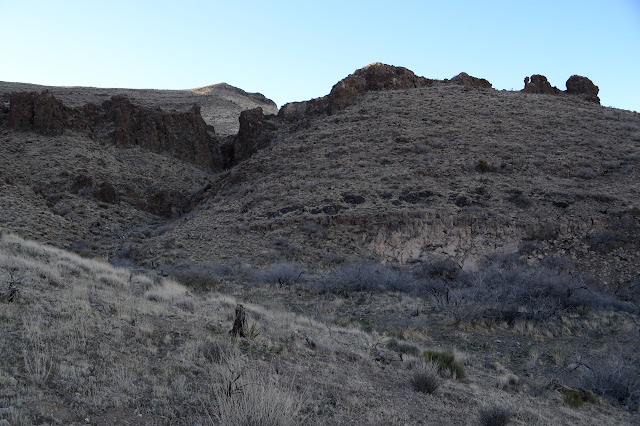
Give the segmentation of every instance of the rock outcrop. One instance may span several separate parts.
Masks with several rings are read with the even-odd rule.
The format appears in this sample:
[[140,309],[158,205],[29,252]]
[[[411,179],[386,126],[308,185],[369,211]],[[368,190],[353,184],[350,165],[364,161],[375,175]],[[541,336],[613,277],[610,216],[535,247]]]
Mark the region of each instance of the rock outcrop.
[[114,96],[111,100],[105,101],[98,109],[92,109],[90,126],[94,134],[111,138],[116,146],[123,148],[138,146],[160,153],[164,152],[169,153],[178,158],[216,171],[223,169],[223,161],[220,149],[216,142],[209,136],[206,123],[201,117],[199,106],[195,105],[187,112],[166,112],[160,109],[152,109],[133,105],[126,97]]
[[562,92],[558,89],[550,84],[545,76],[541,75],[533,75],[530,78],[525,76],[524,82],[525,86],[522,90],[523,93],[544,94],[558,94]]
[[488,80],[471,76],[464,72],[462,72],[451,79],[450,82],[454,84],[462,85],[466,87],[473,88],[485,88],[492,89],[492,84]]
[[222,170],[224,161],[219,145],[208,133],[214,130],[205,123],[201,115],[199,106],[195,105],[188,112],[168,112],[134,105],[126,97],[116,96],[100,105],[88,104],[81,108],[69,108],[46,91],[39,94],[35,92],[27,92],[13,93],[10,98],[9,115],[9,127],[19,130],[31,130],[46,135],[62,135],[65,129],[71,129],[90,132],[93,137],[111,140],[117,146],[123,148],[138,146],[159,153],[166,153],[185,161],[216,171]]
[[232,165],[249,157],[258,150],[268,146],[272,139],[277,128],[274,115],[264,115],[261,107],[244,111],[239,116],[240,127],[234,143],[232,155]]
[[15,129],[24,130],[33,130],[45,135],[61,135],[66,127],[69,116],[73,114],[72,110],[66,107],[51,94],[46,91],[44,91],[39,94],[35,92],[28,92],[14,93],[10,96],[9,119],[9,126]]
[[352,74],[335,84],[328,95],[308,101],[285,104],[280,110],[278,116],[288,121],[298,120],[305,117],[326,114],[334,114],[352,103],[366,92],[384,90],[398,90],[422,87],[432,85],[434,81],[417,75],[406,68],[393,66],[380,63],[374,63],[356,71]]
[[551,94],[555,95],[562,94],[566,94],[575,95],[585,100],[600,104],[600,100],[598,96],[599,88],[589,78],[576,75],[571,76],[566,83],[567,90],[563,92],[550,84],[545,76],[541,75],[533,75],[530,77],[525,77],[524,82],[526,86],[522,89],[522,93],[546,94]]
[[600,104],[600,100],[598,96],[599,89],[589,78],[577,75],[573,75],[567,80],[566,85],[567,88],[566,93],[570,94],[577,95],[588,101],[593,102]]

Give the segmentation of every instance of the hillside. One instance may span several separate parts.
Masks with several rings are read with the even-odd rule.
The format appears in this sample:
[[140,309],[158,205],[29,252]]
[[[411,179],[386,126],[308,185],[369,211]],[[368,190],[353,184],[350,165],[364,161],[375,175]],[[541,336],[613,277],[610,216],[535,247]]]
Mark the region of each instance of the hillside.
[[224,135],[232,135],[238,132],[238,115],[243,110],[260,107],[267,113],[277,113],[277,105],[259,93],[249,93],[224,83],[186,90],[166,90],[80,87],[67,87],[45,86],[32,84],[5,82],[0,81],[0,95],[6,95],[13,92],[39,92],[47,90],[69,107],[81,107],[87,103],[100,104],[114,96],[125,96],[136,104],[148,107],[182,111],[188,110],[195,104],[200,104],[203,119],[215,128],[217,133]]
[[[442,81],[417,76],[408,69],[375,63],[339,80],[326,97],[275,107],[271,100],[222,84],[184,91],[47,87],[0,82],[0,313],[4,335],[0,355],[9,361],[0,368],[0,418],[15,424],[238,424],[238,410],[257,404],[243,387],[255,382],[280,398],[269,408],[296,424],[489,424],[481,418],[508,414],[512,424],[637,424],[640,401],[640,114],[600,106],[597,86],[585,77],[571,76],[564,91],[551,86],[541,74],[526,78],[523,91],[496,91],[489,81],[464,74]],[[254,331],[243,337],[229,337],[236,303],[244,304]]]
[[[291,124],[268,146],[221,178],[221,190],[159,239],[159,244],[176,243],[165,255],[210,260],[212,252],[221,262],[239,258],[254,262],[285,260],[316,263],[327,255],[372,257],[388,262],[413,263],[448,257],[464,268],[473,268],[488,252],[517,253],[532,265],[552,256],[566,257],[610,284],[628,283],[640,274],[639,240],[640,212],[639,162],[640,158],[640,120],[637,114],[604,107],[575,98],[469,88],[459,84],[436,84],[421,88],[369,92],[336,114],[307,117]],[[283,242],[298,249],[282,253]]]
[[[246,338],[229,336],[237,298],[213,292],[196,296],[175,281],[154,278],[5,234],[0,237],[0,279],[4,282],[0,305],[0,332],[6,337],[0,341],[0,414],[5,424],[131,425],[172,424],[273,424],[368,424],[471,424],[483,418],[496,419],[505,412],[512,424],[632,424],[635,420],[629,413],[606,404],[590,402],[579,409],[566,406],[560,392],[544,384],[541,370],[522,380],[496,362],[505,356],[487,354],[493,365],[474,354],[457,351],[458,371],[466,377],[438,376],[437,368],[409,354],[436,347],[423,334],[421,343],[408,344],[373,333],[322,322],[307,316],[287,312],[278,301],[286,299],[289,291],[273,286],[263,289],[273,296],[265,307],[245,303],[251,333]],[[421,371],[437,384],[435,393],[419,393],[411,383]],[[546,354],[529,348],[529,365],[543,365]],[[17,290],[13,302],[5,300],[7,283]],[[601,327],[609,321],[604,315],[597,323]],[[509,332],[496,329],[496,337]],[[558,362],[566,355],[557,352]]]

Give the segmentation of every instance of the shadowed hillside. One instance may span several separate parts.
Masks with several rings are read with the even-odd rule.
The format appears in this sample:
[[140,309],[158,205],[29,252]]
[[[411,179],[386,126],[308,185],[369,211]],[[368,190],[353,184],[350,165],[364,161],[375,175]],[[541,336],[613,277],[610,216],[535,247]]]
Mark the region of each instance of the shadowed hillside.
[[[327,96],[277,108],[269,99],[222,84],[184,91],[44,87],[0,82],[0,326],[7,337],[0,342],[0,420],[15,424],[238,424],[266,416],[276,424],[637,424],[640,401],[640,184],[640,115],[599,105],[598,87],[586,77],[568,75],[567,90],[556,89],[541,75],[526,77],[523,91],[496,91],[489,81],[462,73],[444,82],[417,76],[408,69],[375,63],[339,80]],[[237,337],[229,336],[238,302],[247,310],[246,330]]]

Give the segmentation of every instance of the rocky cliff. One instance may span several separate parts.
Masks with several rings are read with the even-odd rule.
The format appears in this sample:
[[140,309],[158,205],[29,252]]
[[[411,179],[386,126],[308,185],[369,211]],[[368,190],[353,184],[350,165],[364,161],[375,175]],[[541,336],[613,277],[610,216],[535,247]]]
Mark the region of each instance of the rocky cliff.
[[209,134],[214,132],[213,127],[206,124],[200,115],[200,107],[195,105],[188,112],[167,112],[157,108],[153,109],[132,104],[126,97],[115,96],[99,105],[87,104],[81,108],[71,108],[66,106],[47,91],[39,93],[16,92],[10,96],[9,109],[9,127],[18,130],[31,130],[44,135],[60,135],[67,129],[90,132],[91,136],[112,141],[117,147],[124,148],[138,146],[155,152],[168,154],[185,161],[216,171],[222,170],[224,161],[218,142]]

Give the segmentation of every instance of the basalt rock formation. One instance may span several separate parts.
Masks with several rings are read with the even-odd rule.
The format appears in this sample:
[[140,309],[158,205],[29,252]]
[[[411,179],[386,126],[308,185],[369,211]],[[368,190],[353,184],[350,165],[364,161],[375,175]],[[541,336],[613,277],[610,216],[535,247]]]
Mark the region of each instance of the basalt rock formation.
[[74,111],[66,107],[52,95],[46,91],[39,94],[35,92],[28,93],[26,92],[12,94],[10,98],[9,117],[9,124],[11,128],[22,130],[33,130],[45,135],[61,135],[65,128],[70,117]]
[[567,89],[566,93],[571,94],[577,95],[582,97],[586,100],[600,104],[600,100],[598,96],[599,89],[589,78],[577,75],[573,75],[567,80],[566,85]]
[[492,89],[492,84],[488,80],[471,76],[464,72],[462,72],[451,79],[450,82],[456,84],[462,85],[466,87],[475,88],[487,88]]
[[558,88],[551,85],[545,76],[536,74],[530,77],[525,77],[524,82],[525,86],[522,90],[523,93],[544,94],[558,94],[562,92]]
[[566,83],[567,90],[563,92],[556,87],[551,86],[546,77],[542,75],[533,75],[530,77],[525,77],[524,81],[525,87],[520,91],[524,93],[545,94],[554,94],[552,95],[565,94],[575,95],[585,100],[600,104],[600,100],[598,96],[599,88],[589,78],[576,75],[571,76]]
[[85,115],[89,120],[90,127],[95,135],[109,137],[120,148],[139,146],[158,153],[163,152],[169,153],[182,160],[197,164],[217,172],[223,168],[223,161],[221,152],[217,143],[209,136],[207,126],[200,114],[200,107],[195,104],[189,112],[166,112],[160,109],[152,109],[134,105],[126,98],[119,96],[114,96],[111,100],[105,101],[100,108],[85,107]]
[[82,108],[69,108],[45,90],[39,94],[35,92],[22,92],[11,94],[9,108],[9,127],[18,130],[32,130],[44,135],[60,135],[67,129],[87,131],[94,137],[111,140],[117,147],[124,148],[138,146],[159,153],[166,153],[188,162],[193,163],[214,171],[223,170],[224,160],[219,145],[208,133],[214,129],[203,121],[199,106],[195,105],[188,112],[171,112],[134,105],[125,97],[115,96],[101,105],[87,104]]
[[232,164],[247,159],[257,151],[269,145],[278,127],[276,123],[276,116],[272,115],[264,115],[261,107],[244,111],[239,116],[240,127],[233,146],[233,150],[231,154]]
[[280,110],[278,116],[289,121],[294,121],[307,116],[313,116],[325,114],[334,114],[353,102],[367,92],[371,91],[408,89],[427,86],[433,84],[433,80],[418,76],[406,68],[383,64],[378,62],[369,65],[356,71],[352,74],[335,84],[329,94],[323,97],[303,102],[296,102],[285,104]]

